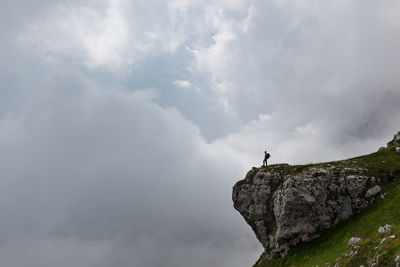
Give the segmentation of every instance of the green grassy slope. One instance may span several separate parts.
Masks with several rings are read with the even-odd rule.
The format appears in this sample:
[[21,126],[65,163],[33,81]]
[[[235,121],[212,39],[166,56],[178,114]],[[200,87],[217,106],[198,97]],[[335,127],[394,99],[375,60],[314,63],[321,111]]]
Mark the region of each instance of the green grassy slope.
[[[328,262],[332,267],[335,262],[339,262],[341,266],[369,266],[376,258],[379,254],[379,266],[395,266],[394,261],[395,257],[400,254],[400,153],[395,153],[395,146],[382,151],[348,160],[331,163],[315,164],[320,165],[333,164],[354,165],[366,167],[369,174],[387,181],[382,184],[383,191],[387,194],[384,199],[379,198],[376,202],[359,214],[348,219],[322,235],[321,237],[310,242],[301,244],[291,249],[284,258],[274,259],[254,266],[256,267],[283,266],[325,266]],[[351,251],[352,246],[346,245],[351,237],[360,237],[364,240],[355,245],[361,246],[358,250],[358,255],[348,258],[342,255]],[[392,225],[392,232],[383,234],[378,234],[378,228],[386,224]],[[387,240],[382,245],[378,246],[384,236]],[[301,166],[290,166],[296,169],[301,168]],[[388,237],[394,234],[395,238]]]

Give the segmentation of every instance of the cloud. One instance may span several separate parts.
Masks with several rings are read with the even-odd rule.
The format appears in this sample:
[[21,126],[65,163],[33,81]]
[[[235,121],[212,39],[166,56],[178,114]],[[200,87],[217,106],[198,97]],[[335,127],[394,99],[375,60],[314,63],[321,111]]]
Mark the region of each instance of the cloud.
[[[211,261],[220,266],[229,262],[233,267],[251,263],[248,256],[255,243],[253,236],[231,207],[230,190],[226,185],[234,182],[236,176],[243,172],[243,166],[231,169],[230,155],[216,159],[204,153],[209,145],[202,138],[197,127],[185,119],[174,109],[164,109],[154,103],[147,92],[130,93],[118,90],[103,89],[79,76],[62,75],[48,85],[57,89],[40,90],[29,96],[29,100],[16,114],[7,116],[1,121],[0,130],[1,158],[9,160],[2,162],[1,197],[0,212],[4,219],[1,225],[2,252],[10,256],[1,259],[2,264],[21,267],[28,262],[33,266],[133,266],[155,266],[163,262],[164,266],[202,266]],[[28,251],[23,258],[15,257],[17,251]],[[70,78],[75,80],[73,87],[65,86]],[[47,257],[61,250],[65,255]],[[152,256],[157,252],[159,257]]]
[[[374,151],[389,140],[398,129],[400,92],[398,75],[399,19],[394,15],[400,6],[394,1],[335,1],[331,2],[191,0],[179,1],[45,1],[33,2],[19,0],[3,2],[0,12],[2,44],[0,70],[0,213],[0,265],[11,266],[250,266],[259,255],[261,250],[251,230],[233,209],[230,198],[232,185],[244,176],[249,167],[261,165],[265,149],[271,153],[271,163],[304,163],[345,158]],[[183,89],[202,89],[195,93]]]
[[179,87],[185,89],[193,89],[199,92],[200,92],[200,89],[197,87],[192,85],[190,81],[182,80],[177,80],[173,82],[175,83],[174,84]]
[[259,114],[258,117],[259,120],[262,121],[268,121],[273,119],[273,115],[267,114]]
[[[212,45],[199,48],[193,52],[195,56],[197,65],[196,71],[207,73],[212,81],[211,87],[216,93],[222,106],[229,107],[230,114],[236,114],[236,120],[241,122],[241,128],[245,127],[260,114],[274,114],[274,121],[261,128],[283,138],[277,146],[298,138],[291,134],[312,125],[314,134],[319,133],[320,139],[310,139],[313,143],[306,146],[298,153],[303,156],[311,152],[308,147],[340,147],[344,144],[362,140],[366,142],[365,150],[351,153],[351,149],[345,149],[346,153],[338,153],[343,157],[371,151],[371,146],[366,144],[375,140],[376,147],[382,144],[398,128],[399,116],[391,117],[399,112],[397,102],[400,96],[399,77],[392,71],[398,69],[396,46],[400,40],[399,36],[394,30],[399,21],[387,14],[387,5],[396,10],[399,6],[393,1],[378,4],[372,1],[363,4],[359,1],[322,3],[283,1],[273,2],[253,1],[248,7],[247,14],[235,19],[224,13],[219,16],[223,22],[219,24],[217,32],[223,35],[227,30],[232,38],[215,38]],[[240,24],[244,22],[253,25],[244,31]],[[327,158],[336,158],[327,148]],[[311,159],[317,160],[321,157],[316,153]],[[237,128],[236,133],[240,135],[244,131]],[[299,157],[291,159],[299,162]]]
[[111,1],[102,1],[97,4],[81,2],[73,5],[61,4],[55,9],[53,13],[38,19],[27,27],[20,37],[24,41],[28,41],[39,46],[44,53],[49,54],[56,58],[74,58],[91,70],[102,70],[109,71],[117,75],[126,74],[134,64],[140,63],[147,57],[167,51],[174,51],[184,40],[185,36],[182,36],[178,25],[171,24],[167,3],[163,1],[151,1],[151,8],[137,1],[115,0]]
[[189,81],[181,80],[177,80],[173,82],[175,83],[174,84],[180,87],[184,88],[188,88],[192,86],[190,82]]

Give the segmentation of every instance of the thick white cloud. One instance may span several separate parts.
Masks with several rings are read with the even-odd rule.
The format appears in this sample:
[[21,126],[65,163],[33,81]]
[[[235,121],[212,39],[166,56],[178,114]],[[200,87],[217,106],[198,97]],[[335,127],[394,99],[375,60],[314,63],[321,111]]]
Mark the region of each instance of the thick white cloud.
[[[55,266],[156,266],[160,264],[167,266],[203,266],[210,263],[220,266],[228,263],[232,266],[242,266],[251,262],[249,255],[257,251],[254,238],[247,227],[232,209],[230,195],[230,187],[246,167],[232,161],[232,155],[205,153],[211,149],[201,136],[196,126],[186,120],[174,109],[164,109],[151,101],[154,95],[151,91],[125,92],[118,89],[104,89],[77,75],[51,76],[48,84],[28,96],[28,101],[13,114],[9,114],[0,122],[0,137],[2,177],[0,181],[0,213],[4,219],[0,224],[2,265],[15,266]],[[22,257],[14,257],[23,250],[28,252]],[[66,253],[55,257],[60,250]]]
[[57,57],[62,56],[75,58],[85,64],[91,70],[102,69],[118,74],[128,72],[134,63],[139,63],[149,56],[156,55],[165,51],[174,51],[182,42],[184,38],[181,34],[179,25],[172,22],[173,17],[169,16],[168,3],[164,1],[153,1],[147,2],[118,0],[83,3],[76,5],[61,5],[46,17],[38,19],[32,24],[28,26],[21,36],[24,41],[28,40],[39,45],[45,52]]
[[0,198],[0,266],[250,266],[260,252],[251,230],[233,209],[230,198],[232,185],[253,165],[261,165],[264,149],[271,153],[271,163],[285,162],[296,163],[337,159],[374,151],[391,138],[400,121],[399,59],[400,21],[396,16],[400,7],[396,1],[336,1],[330,2],[281,0],[272,2],[235,0],[135,1],[24,1],[3,1],[0,11],[2,50],[0,68]]
[[[330,3],[310,1],[278,1],[274,2],[254,1],[248,5],[247,15],[240,20],[234,20],[235,24],[229,24],[230,20],[226,18],[219,26],[212,45],[195,50],[197,71],[206,72],[211,78],[211,87],[217,92],[222,104],[228,112],[247,124],[260,113],[274,114],[274,120],[259,124],[257,130],[237,130],[237,136],[253,143],[253,147],[267,146],[274,149],[279,155],[278,160],[286,160],[300,162],[349,156],[368,152],[379,144],[383,144],[398,127],[400,90],[398,85],[400,81],[396,72],[399,62],[397,49],[400,38],[398,32],[400,20],[387,14],[388,10],[398,9],[398,4],[394,1],[379,3],[372,1],[335,1]],[[239,24],[244,21],[250,25],[245,32]],[[254,137],[243,137],[242,133],[248,131]],[[290,156],[284,156],[293,150],[298,152]],[[331,148],[341,148],[336,153],[332,153]],[[271,134],[277,138],[260,138]],[[357,148],[356,142],[366,143]],[[297,144],[299,130],[302,136]],[[324,147],[323,152],[316,153]]]

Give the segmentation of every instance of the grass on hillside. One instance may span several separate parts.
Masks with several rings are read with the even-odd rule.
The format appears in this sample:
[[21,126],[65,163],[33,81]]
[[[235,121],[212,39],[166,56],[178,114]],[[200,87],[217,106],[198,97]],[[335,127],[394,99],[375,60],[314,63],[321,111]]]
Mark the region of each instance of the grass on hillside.
[[[395,152],[395,147],[390,148],[364,156],[342,161],[319,164],[315,164],[315,166],[320,165],[334,164],[335,166],[342,165],[352,165],[360,167],[366,167],[369,175],[381,178],[388,182],[382,186],[383,190],[386,194],[384,199],[378,198],[376,202],[357,215],[350,218],[324,233],[322,236],[310,242],[301,244],[291,249],[284,258],[275,259],[253,266],[257,267],[300,266],[325,266],[328,262],[332,267],[339,257],[340,266],[369,266],[378,254],[382,254],[379,258],[379,266],[393,266],[394,259],[396,255],[400,254],[400,181],[394,177],[400,178],[400,154]],[[396,238],[390,238],[377,249],[375,249],[383,237],[383,235],[377,232],[378,228],[386,224],[393,225],[392,234],[397,231]],[[343,254],[349,252],[351,248],[347,243],[351,237],[360,237],[364,240],[360,244],[359,254],[349,258],[343,257]]]

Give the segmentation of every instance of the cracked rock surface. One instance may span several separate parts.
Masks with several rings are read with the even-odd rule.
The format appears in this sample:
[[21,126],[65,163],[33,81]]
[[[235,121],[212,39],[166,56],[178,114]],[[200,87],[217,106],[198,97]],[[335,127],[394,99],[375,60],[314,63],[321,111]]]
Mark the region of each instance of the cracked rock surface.
[[318,237],[324,231],[331,228],[340,222],[359,212],[371,204],[382,190],[377,184],[377,178],[368,176],[366,168],[356,167],[352,168],[329,165],[325,167],[310,167],[294,172],[287,171],[291,166],[283,164],[266,167],[254,168],[248,172],[244,180],[238,182],[233,188],[233,196],[234,208],[239,211],[246,221],[252,228],[265,250],[261,260],[285,255],[290,248],[302,242],[306,242]]

